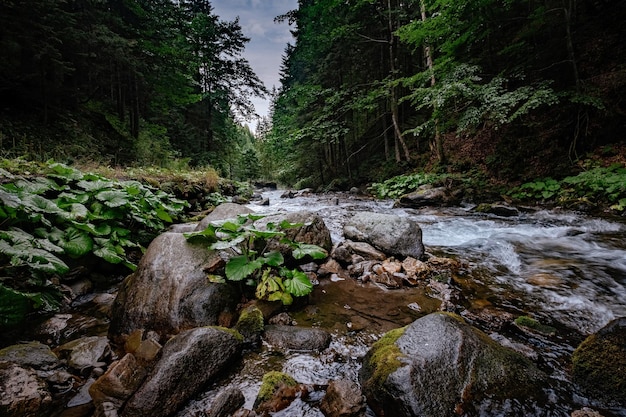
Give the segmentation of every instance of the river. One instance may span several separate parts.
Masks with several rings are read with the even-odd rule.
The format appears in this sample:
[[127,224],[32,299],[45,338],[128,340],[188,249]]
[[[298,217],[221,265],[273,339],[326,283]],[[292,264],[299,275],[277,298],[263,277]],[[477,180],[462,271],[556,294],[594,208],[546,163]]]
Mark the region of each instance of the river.
[[[465,311],[478,311],[486,306],[516,316],[527,315],[556,330],[550,334],[525,333],[511,325],[490,336],[520,347],[551,375],[556,382],[553,391],[560,406],[545,415],[569,415],[569,411],[587,404],[587,400],[572,390],[567,371],[573,350],[589,334],[595,332],[614,318],[626,316],[626,221],[622,218],[601,218],[560,210],[522,210],[520,216],[506,217],[475,213],[471,207],[411,209],[393,208],[393,201],[380,201],[345,193],[321,195],[315,194],[281,199],[282,190],[263,193],[270,201],[270,206],[248,205],[259,214],[307,210],[314,211],[324,218],[335,244],[343,239],[342,228],[347,218],[356,211],[370,211],[408,216],[420,223],[427,254],[458,259],[465,267],[454,279],[463,292]],[[369,347],[385,331],[405,324],[435,309],[437,304],[429,305],[430,297],[413,289],[389,290],[355,282],[321,282],[310,298],[317,312],[312,316],[305,312],[293,315],[299,324],[324,327],[331,330],[334,336],[331,348],[321,355],[296,352],[275,352],[268,346],[247,356],[240,370],[225,383],[241,388],[246,398],[246,407],[251,408],[263,374],[270,370],[282,370],[302,383],[323,385],[333,379],[346,378],[357,382],[361,359]],[[315,392],[308,401],[297,400],[287,409],[274,416],[323,416],[318,409],[310,405],[316,399]],[[626,409],[603,410],[604,415],[626,415]],[[194,406],[210,399],[214,393],[206,393]],[[357,320],[366,321],[356,332],[352,326]]]

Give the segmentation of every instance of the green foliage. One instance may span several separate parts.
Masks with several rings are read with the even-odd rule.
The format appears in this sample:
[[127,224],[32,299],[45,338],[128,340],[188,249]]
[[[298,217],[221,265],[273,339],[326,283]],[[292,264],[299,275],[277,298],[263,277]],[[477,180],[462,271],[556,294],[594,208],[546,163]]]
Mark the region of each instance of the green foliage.
[[583,200],[587,202],[605,203],[609,205],[611,209],[621,212],[626,210],[626,168],[621,164],[614,164],[608,167],[597,167],[586,170],[575,176],[570,176],[559,181],[549,178],[526,183],[509,191],[512,198],[523,200],[529,199],[544,200],[551,200],[565,203]]
[[[180,214],[186,203],[136,181],[114,181],[96,174],[84,173],[74,168],[58,163],[48,163],[46,177],[29,178],[13,174],[11,182],[0,185],[0,281],[7,299],[21,298],[21,307],[31,302],[33,309],[53,306],[59,299],[54,300],[55,287],[51,285],[51,278],[63,276],[69,271],[68,261],[93,255],[113,264],[122,264],[132,269],[136,267],[128,257],[128,251],[139,248],[162,230]],[[4,322],[13,323],[16,319],[0,318]]]
[[[285,259],[281,251],[268,249],[270,242],[277,242],[291,249],[291,256],[298,261],[308,256],[313,259],[323,259],[328,256],[327,252],[319,246],[297,242],[285,237],[285,230],[302,225],[284,221],[277,225],[268,222],[266,229],[262,230],[254,227],[253,222],[263,216],[247,215],[238,217],[237,221],[227,221],[217,226],[210,223],[205,230],[185,234],[186,239],[202,239],[209,242],[209,250],[231,250],[237,254],[230,257],[225,267],[225,276],[228,281],[237,282],[244,282],[249,285],[255,287],[255,296],[259,299],[271,301],[280,301],[285,305],[291,305],[294,297],[305,296],[311,292],[313,287],[308,277],[303,272],[285,266]],[[210,276],[214,282],[222,282],[224,278],[217,276]]]
[[378,198],[383,199],[394,199],[412,191],[414,191],[419,187],[426,184],[432,184],[443,180],[449,176],[447,174],[415,173],[413,174],[401,175],[393,177],[381,183],[373,183],[369,189],[372,194]]

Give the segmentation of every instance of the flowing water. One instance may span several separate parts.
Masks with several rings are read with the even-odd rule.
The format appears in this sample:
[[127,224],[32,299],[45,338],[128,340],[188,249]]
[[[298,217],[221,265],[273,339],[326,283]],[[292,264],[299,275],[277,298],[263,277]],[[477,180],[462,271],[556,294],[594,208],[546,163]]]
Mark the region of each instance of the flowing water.
[[[391,213],[412,218],[421,225],[426,253],[459,259],[465,267],[455,280],[464,294],[464,308],[471,310],[488,306],[515,316],[527,315],[555,328],[556,332],[550,335],[529,334],[509,329],[492,336],[525,348],[527,353],[565,385],[554,389],[558,403],[564,404],[562,410],[549,415],[568,415],[571,410],[587,404],[587,400],[576,393],[567,382],[567,369],[573,350],[589,334],[595,332],[614,318],[626,316],[626,223],[624,219],[590,217],[573,212],[528,210],[515,217],[507,218],[473,212],[470,207],[419,210],[394,208],[392,201],[377,201],[348,194],[311,195],[287,199],[280,198],[281,190],[264,193],[271,201],[270,206],[248,205],[260,214],[306,210],[316,211],[325,221],[335,243],[341,241],[343,224],[356,211]],[[387,330],[404,325],[436,309],[439,304],[421,290],[411,289],[389,290],[356,282],[331,282],[327,280],[316,287],[310,299],[315,311],[306,310],[293,316],[301,325],[324,327],[334,333],[331,348],[320,354],[293,352],[276,352],[269,346],[248,355],[240,371],[224,383],[243,389],[247,408],[252,406],[263,374],[270,370],[282,370],[302,383],[324,385],[333,379],[346,378],[357,382],[361,359],[371,344]],[[280,416],[323,416],[313,404],[321,397],[313,391],[308,400],[297,400],[287,409],[273,415]],[[602,411],[607,415],[626,415],[626,409]],[[200,404],[215,394],[208,393],[196,403]]]

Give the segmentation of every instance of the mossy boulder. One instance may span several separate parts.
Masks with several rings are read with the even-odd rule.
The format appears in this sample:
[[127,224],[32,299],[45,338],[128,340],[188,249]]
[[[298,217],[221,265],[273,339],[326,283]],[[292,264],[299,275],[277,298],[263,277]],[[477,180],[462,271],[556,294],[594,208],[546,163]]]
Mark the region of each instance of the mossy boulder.
[[626,316],[612,321],[596,333],[586,338],[574,352],[572,358],[572,379],[580,388],[584,394],[604,403],[609,406],[626,407]]
[[446,313],[433,313],[417,320],[408,326],[388,333],[372,347],[365,357],[360,377],[364,392],[372,408],[377,412],[400,417],[406,416],[445,417],[452,415],[513,416],[542,414],[538,404],[545,404],[548,400],[542,388],[546,384],[547,376],[522,355],[498,344],[483,333],[467,324],[458,316]]
[[239,318],[235,326],[235,328],[243,337],[245,345],[256,346],[260,343],[261,337],[264,330],[264,317],[262,311],[256,306],[252,305],[247,307],[240,312]]

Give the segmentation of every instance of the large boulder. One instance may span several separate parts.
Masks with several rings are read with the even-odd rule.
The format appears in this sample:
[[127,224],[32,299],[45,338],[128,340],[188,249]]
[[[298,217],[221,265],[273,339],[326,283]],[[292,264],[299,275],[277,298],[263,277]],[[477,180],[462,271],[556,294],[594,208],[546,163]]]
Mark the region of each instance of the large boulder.
[[344,236],[354,241],[367,242],[379,250],[389,255],[404,257],[410,256],[414,258],[419,259],[424,253],[424,248],[422,240],[422,231],[418,224],[414,221],[408,218],[395,215],[369,212],[357,212],[344,226]]
[[112,308],[109,336],[119,344],[125,336],[138,329],[155,330],[162,338],[190,328],[218,324],[220,314],[234,311],[238,299],[234,287],[226,284],[210,283],[207,279],[207,271],[212,271],[223,265],[223,261],[215,252],[209,251],[205,243],[189,243],[181,233],[164,233],[157,237],[149,246],[136,271],[123,282]]
[[626,407],[626,317],[622,317],[611,322],[594,334],[586,338],[574,352],[572,358],[573,363],[572,372],[573,380],[582,390],[585,394],[610,406]]
[[[299,211],[301,212],[284,213],[267,216],[255,222],[254,226],[261,230],[265,230],[269,224],[279,225],[282,221],[286,221],[290,223],[301,224],[301,226],[287,229],[280,229],[285,233],[285,237],[297,242],[317,245],[330,252],[332,245],[331,235],[329,230],[321,217],[315,213],[307,211]],[[288,251],[288,248],[283,248],[276,242],[270,242],[269,250],[275,250]]]
[[417,190],[402,196],[397,200],[395,206],[400,207],[420,208],[430,206],[438,206],[452,204],[454,200],[445,187],[433,187],[429,183],[418,188]]
[[198,224],[195,229],[195,231],[201,231],[205,229],[211,222],[215,222],[228,219],[236,219],[240,215],[246,215],[254,212],[246,206],[234,203],[223,203],[218,206],[202,220]]
[[482,332],[468,325],[458,316],[447,313],[433,313],[417,320],[405,328],[393,330],[375,343],[365,356],[360,376],[364,392],[373,408],[391,416],[445,417],[455,415],[505,416],[542,415],[537,405],[546,401],[542,388],[548,378],[526,358],[514,351],[499,345]]
[[183,332],[168,341],[163,348],[161,359],[157,362],[145,381],[129,400],[123,410],[121,417],[164,417],[170,415],[183,405],[191,398],[198,393],[201,388],[209,383],[230,366],[239,358],[242,347],[242,338],[236,332],[221,328],[211,327],[202,327]]

